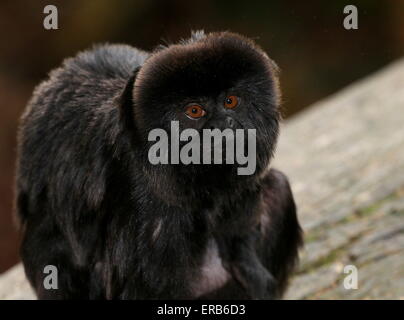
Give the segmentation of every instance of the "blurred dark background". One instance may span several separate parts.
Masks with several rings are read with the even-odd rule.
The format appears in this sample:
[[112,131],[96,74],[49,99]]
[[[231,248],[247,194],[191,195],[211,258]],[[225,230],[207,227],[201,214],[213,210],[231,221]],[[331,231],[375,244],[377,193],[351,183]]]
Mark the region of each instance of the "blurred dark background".
[[[123,42],[145,49],[150,49],[162,42],[174,42],[181,38],[189,36],[191,29],[203,29],[207,31],[228,30],[241,33],[255,39],[282,68],[281,81],[284,98],[284,116],[287,117],[303,109],[312,103],[373,72],[404,54],[404,1],[365,0],[361,1],[247,1],[177,0],[173,1],[145,0],[61,0],[33,1],[19,0],[15,1],[1,0],[0,6],[0,273],[18,261],[18,246],[19,238],[13,219],[13,182],[17,125],[18,119],[35,85],[44,78],[51,69],[59,65],[63,59],[98,42]],[[343,7],[350,4],[357,5],[359,13],[359,30],[345,30],[343,26]],[[59,12],[59,30],[48,30],[43,29],[43,8],[48,4],[56,5]]]

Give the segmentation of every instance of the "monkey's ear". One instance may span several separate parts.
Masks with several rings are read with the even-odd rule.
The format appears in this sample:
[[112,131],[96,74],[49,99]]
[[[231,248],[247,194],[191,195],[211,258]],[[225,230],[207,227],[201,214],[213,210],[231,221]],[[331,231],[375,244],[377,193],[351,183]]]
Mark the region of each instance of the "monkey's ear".
[[126,128],[130,129],[134,129],[134,107],[133,94],[134,84],[138,73],[141,67],[137,67],[133,72],[132,76],[129,78],[121,95],[119,98],[119,104],[121,119],[125,123]]

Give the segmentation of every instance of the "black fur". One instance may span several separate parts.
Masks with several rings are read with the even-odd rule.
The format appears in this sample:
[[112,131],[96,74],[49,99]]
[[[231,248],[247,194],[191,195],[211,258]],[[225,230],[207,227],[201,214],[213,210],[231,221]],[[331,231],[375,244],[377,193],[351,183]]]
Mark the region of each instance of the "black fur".
[[[16,186],[18,215],[24,230],[21,253],[26,273],[39,298],[46,299],[239,298],[280,298],[285,289],[288,278],[297,260],[297,251],[302,241],[293,198],[287,179],[281,172],[267,169],[275,148],[278,132],[280,98],[276,66],[259,47],[244,37],[227,32],[207,34],[198,33],[188,40],[147,53],[125,45],[102,45],[66,60],[60,68],[51,72],[50,77],[37,88],[21,120],[19,135],[19,155]],[[233,165],[151,165],[146,157],[151,143],[146,140],[150,130],[156,128],[169,129],[171,119],[179,121],[181,129],[225,128],[224,118],[232,116],[238,128],[255,128],[257,132],[257,172],[251,176],[237,176]],[[214,280],[215,270],[203,275],[202,266],[206,264],[207,252],[218,252],[225,271],[225,279]],[[59,290],[47,290],[42,286],[44,265],[56,265],[59,271]],[[188,119],[184,114],[184,105],[190,102],[202,103],[208,110],[209,116],[197,121]],[[224,110],[222,100],[229,94],[237,94],[242,101],[235,110]]]

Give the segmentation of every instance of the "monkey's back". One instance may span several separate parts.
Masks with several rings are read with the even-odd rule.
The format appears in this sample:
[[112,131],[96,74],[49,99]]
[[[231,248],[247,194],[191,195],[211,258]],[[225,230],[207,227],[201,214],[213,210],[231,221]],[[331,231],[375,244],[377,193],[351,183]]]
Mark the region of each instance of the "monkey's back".
[[76,202],[78,197],[94,205],[101,200],[105,188],[105,177],[110,155],[114,150],[115,140],[119,134],[119,113],[116,102],[136,68],[142,65],[149,54],[126,45],[101,45],[79,54],[75,57],[66,59],[61,67],[50,72],[49,78],[37,87],[21,119],[18,138],[17,189],[17,213],[23,222],[32,214],[43,215],[41,205],[45,199],[56,210],[68,207],[69,201],[77,204],[73,210],[79,210],[81,205]]

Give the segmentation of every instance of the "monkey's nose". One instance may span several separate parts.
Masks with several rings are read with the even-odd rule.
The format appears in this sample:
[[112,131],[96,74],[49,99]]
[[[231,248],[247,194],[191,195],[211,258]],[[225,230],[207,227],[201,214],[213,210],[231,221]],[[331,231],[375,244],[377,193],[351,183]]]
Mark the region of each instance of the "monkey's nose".
[[234,119],[232,117],[228,116],[227,117],[215,120],[210,122],[210,126],[208,127],[212,130],[215,129],[224,130],[230,128],[228,129],[232,129],[235,127],[236,123]]

